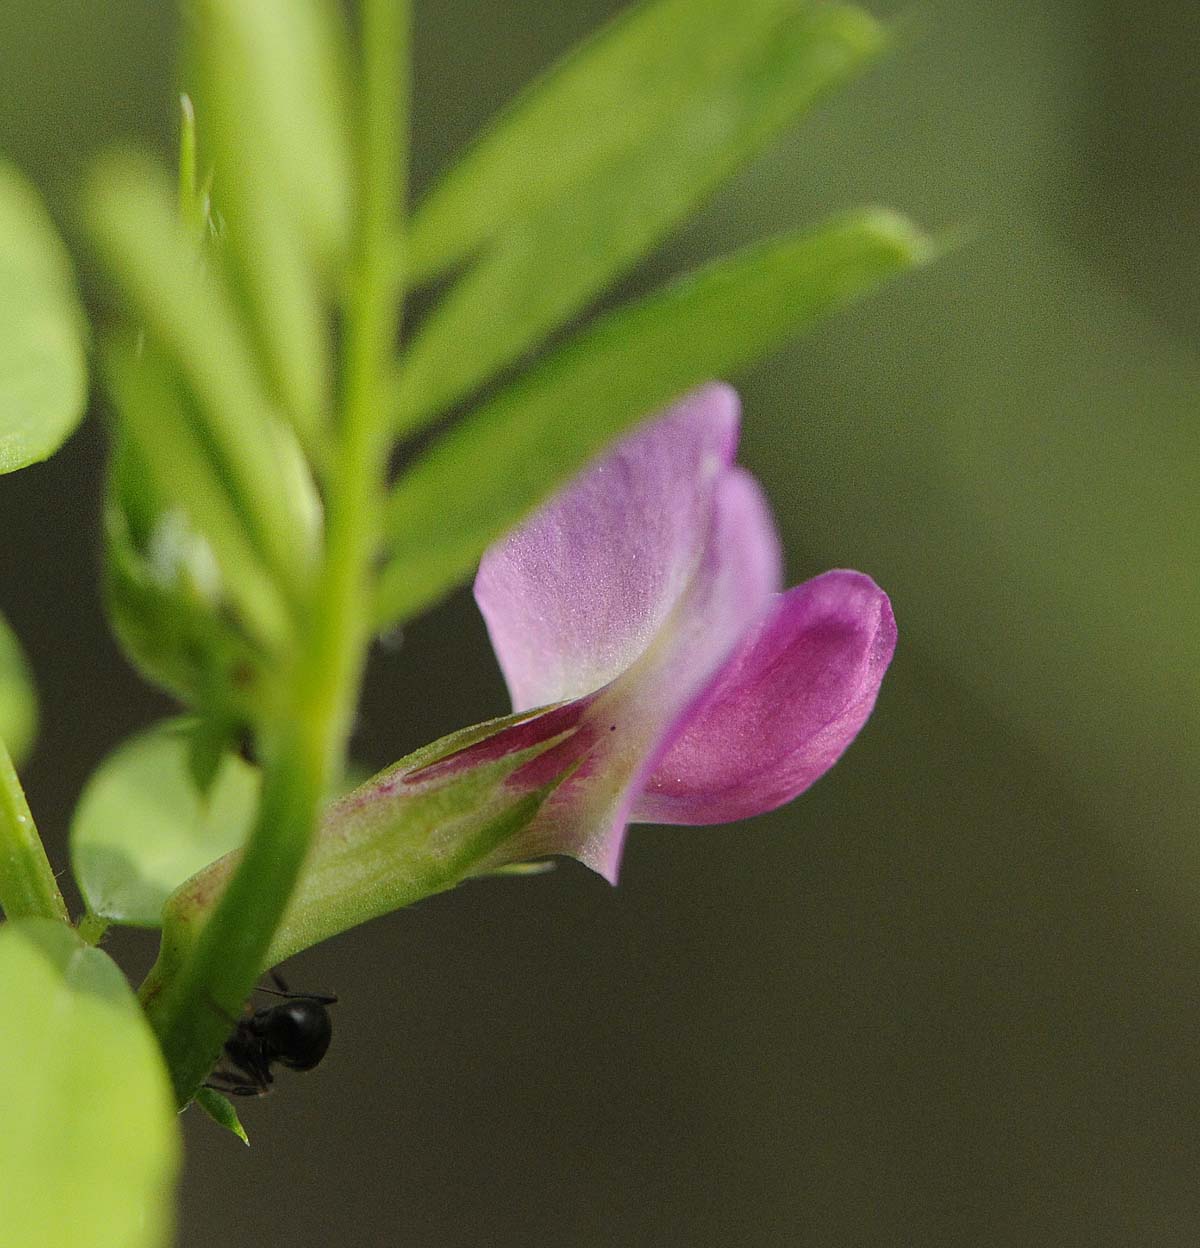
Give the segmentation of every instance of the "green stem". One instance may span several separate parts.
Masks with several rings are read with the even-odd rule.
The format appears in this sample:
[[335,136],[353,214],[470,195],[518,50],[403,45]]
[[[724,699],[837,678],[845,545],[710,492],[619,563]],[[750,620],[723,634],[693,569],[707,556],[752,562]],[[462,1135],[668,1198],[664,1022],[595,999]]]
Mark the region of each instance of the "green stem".
[[46,854],[6,745],[0,739],[0,904],[8,918],[43,917],[69,922],[67,909]]
[[399,223],[404,219],[407,194],[411,56],[411,0],[364,0],[363,27],[364,49],[364,75],[362,149],[360,156],[360,197],[363,252],[371,254],[374,277],[393,288],[402,280],[395,261]]
[[319,715],[298,713],[290,732],[275,743],[276,757],[267,767],[259,817],[246,849],[244,859],[189,957],[163,981],[161,967],[155,967],[142,990],[143,1003],[160,1039],[179,1105],[186,1104],[210,1070],[229,1031],[228,1017],[237,1015],[263,968],[264,957],[302,865],[321,796],[328,740]]
[[327,482],[325,555],[304,623],[298,653],[261,735],[266,764],[262,805],[240,865],[203,928],[178,966],[165,945],[141,992],[143,1003],[162,1044],[179,1104],[186,1104],[211,1068],[229,1031],[228,1016],[237,1013],[265,966],[270,946],[309,850],[323,799],[342,770],[371,630],[372,570],[378,545],[388,449],[385,396],[397,319],[397,290],[392,262],[407,132],[406,114],[397,97],[407,97],[408,4],[399,0],[364,0],[362,100],[358,180],[358,217],[346,331],[338,446]]

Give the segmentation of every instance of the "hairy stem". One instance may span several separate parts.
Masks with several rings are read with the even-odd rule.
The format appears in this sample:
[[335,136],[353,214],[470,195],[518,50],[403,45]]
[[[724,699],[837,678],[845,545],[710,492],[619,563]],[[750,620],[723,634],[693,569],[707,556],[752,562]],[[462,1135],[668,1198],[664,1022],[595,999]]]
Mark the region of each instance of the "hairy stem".
[[10,919],[26,917],[44,917],[69,922],[66,906],[53,873],[6,745],[0,739],[0,907]]

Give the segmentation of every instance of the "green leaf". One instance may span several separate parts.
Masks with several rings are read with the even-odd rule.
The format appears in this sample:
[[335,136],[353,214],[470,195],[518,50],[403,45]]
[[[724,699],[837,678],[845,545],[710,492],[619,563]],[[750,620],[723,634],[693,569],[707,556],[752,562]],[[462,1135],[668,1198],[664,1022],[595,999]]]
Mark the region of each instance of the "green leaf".
[[503,111],[418,209],[411,224],[406,260],[410,275],[419,279],[464,257],[509,222],[557,198],[567,187],[590,179],[622,154],[642,148],[650,138],[691,113],[702,114],[712,78],[720,78],[785,15],[799,7],[796,0],[658,0],[633,6],[571,52]]
[[205,794],[198,789],[192,770],[192,727],[185,721],[169,721],[125,742],[106,758],[87,783],[71,822],[71,850],[75,876],[90,912],[111,922],[153,927],[159,926],[164,901],[175,888],[202,868],[244,842],[257,809],[260,784],[258,771],[235,755],[227,753]]
[[83,944],[70,928],[46,919],[23,919],[0,927],[0,982],[4,987],[4,1007],[0,1014],[0,1103],[4,1108],[4,1128],[0,1135],[0,1195],[4,1242],[13,1246],[86,1245],[90,1248],[156,1248],[169,1242],[172,1221],[171,1194],[179,1163],[179,1129],[159,1048],[124,977],[108,956]]
[[115,634],[128,658],[147,679],[160,685],[206,717],[242,723],[253,720],[260,700],[265,654],[239,628],[224,603],[222,577],[208,542],[194,530],[182,509],[165,507],[154,491],[142,458],[123,430],[118,430],[109,466],[104,517],[103,583],[106,610]]
[[214,1089],[203,1086],[196,1091],[195,1101],[216,1123],[235,1135],[248,1147],[250,1142],[236,1110],[230,1100]]
[[[858,10],[832,6],[804,7],[769,25],[750,24],[751,35],[713,66],[688,62],[697,79],[689,83],[687,107],[665,109],[656,129],[587,168],[579,180],[500,228],[495,239],[420,330],[403,363],[398,386],[399,428],[406,432],[465,395],[539,341],[661,239],[703,197],[829,88],[863,63],[883,44],[880,27]],[[733,7],[727,7],[721,21],[729,21]]]
[[[179,584],[184,597],[202,601],[210,614],[227,597],[232,599],[251,632],[268,648],[279,647],[288,633],[287,607],[247,534],[237,504],[198,431],[195,415],[189,410],[187,396],[161,354],[151,346],[115,340],[108,343],[104,354],[105,374],[120,423],[115,479],[121,488],[114,504],[141,514],[140,535],[144,551],[159,547],[155,561],[160,584]],[[179,533],[169,549],[162,549],[164,525]]]
[[243,333],[229,287],[197,251],[178,216],[175,194],[165,176],[150,162],[129,154],[112,154],[98,165],[88,187],[88,218],[102,254],[158,346],[177,367],[193,398],[198,429],[219,469],[221,486],[237,501],[238,514],[265,563],[284,590],[295,591],[305,582],[315,555],[311,521],[313,485],[299,490],[296,464],[250,345]]
[[469,573],[484,549],[621,432],[699,383],[736,371],[833,309],[926,257],[928,245],[906,220],[882,211],[853,213],[811,233],[786,236],[739,252],[595,323],[454,427],[403,476],[390,499],[388,525],[395,546],[381,583],[379,621],[384,626],[419,611]]
[[17,639],[4,617],[0,615],[0,739],[6,744],[15,764],[20,765],[33,743],[37,721],[37,698],[30,671]]
[[14,168],[0,160],[0,474],[46,459],[63,443],[82,418],[86,407],[85,320],[77,297],[67,254],[34,189]]
[[333,6],[322,0],[192,0],[201,131],[215,168],[214,201],[226,224],[224,243],[251,311],[250,322],[281,401],[309,447],[317,446],[329,405],[331,357],[319,264],[344,254],[350,229],[352,176],[349,140],[345,32]]

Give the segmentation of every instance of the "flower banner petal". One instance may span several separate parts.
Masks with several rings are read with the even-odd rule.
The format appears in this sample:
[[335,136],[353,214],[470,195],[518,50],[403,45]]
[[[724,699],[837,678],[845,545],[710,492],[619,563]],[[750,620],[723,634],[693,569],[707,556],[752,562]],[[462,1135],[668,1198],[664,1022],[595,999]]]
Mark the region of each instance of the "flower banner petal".
[[709,538],[713,487],[731,463],[736,446],[739,408],[736,392],[724,384],[711,384],[688,395],[659,418],[622,441],[519,528],[484,554],[474,591],[517,711],[575,698],[608,684],[634,663],[648,647],[684,591]]

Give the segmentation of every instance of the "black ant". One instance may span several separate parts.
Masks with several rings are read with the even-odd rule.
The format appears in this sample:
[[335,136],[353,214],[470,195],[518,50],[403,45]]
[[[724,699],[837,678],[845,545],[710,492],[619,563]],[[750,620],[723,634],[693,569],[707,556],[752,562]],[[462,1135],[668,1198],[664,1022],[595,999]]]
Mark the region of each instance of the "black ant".
[[218,1091],[235,1096],[262,1096],[269,1092],[273,1083],[272,1066],[277,1063],[297,1071],[310,1071],[322,1060],[331,1042],[332,1024],[327,1006],[337,1002],[337,996],[290,992],[279,974],[271,972],[276,989],[262,988],[258,989],[286,999],[282,1003],[260,1008],[240,1019],[232,1020],[234,1030],[225,1042],[223,1052],[224,1065],[215,1069],[206,1085]]

